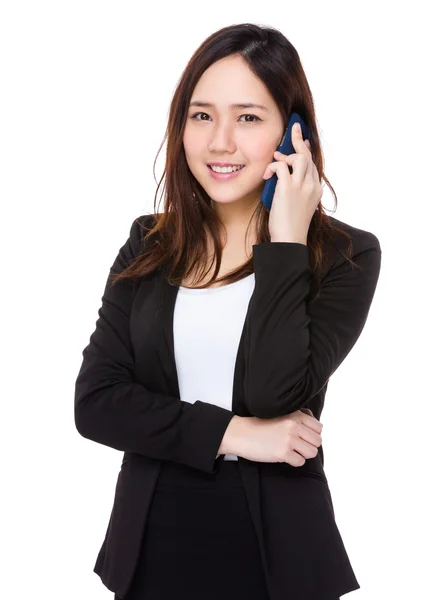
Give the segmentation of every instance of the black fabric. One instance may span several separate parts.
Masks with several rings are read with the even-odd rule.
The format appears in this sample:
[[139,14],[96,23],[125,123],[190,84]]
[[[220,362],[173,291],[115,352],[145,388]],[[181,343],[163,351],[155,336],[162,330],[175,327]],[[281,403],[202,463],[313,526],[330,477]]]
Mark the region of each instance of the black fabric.
[[237,461],[223,461],[218,472],[212,475],[178,463],[164,463],[155,490],[146,525],[139,559],[132,583],[124,600],[245,600],[270,600],[266,587],[260,553],[243,486]]
[[[323,277],[320,296],[308,302],[311,279],[309,248],[303,244],[283,242],[253,245],[255,282],[236,356],[231,411],[210,403],[209,394],[193,403],[180,401],[173,340],[173,315],[178,289],[167,282],[162,270],[136,281],[124,280],[113,285],[107,280],[96,326],[83,353],[83,361],[75,385],[75,425],[83,437],[124,452],[124,459],[116,483],[113,508],[94,569],[108,589],[124,599],[138,565],[145,527],[152,506],[157,480],[168,461],[211,475],[220,472],[216,454],[232,416],[274,418],[308,406],[318,420],[323,409],[328,381],[356,343],[364,327],[375,292],[381,264],[381,249],[377,236],[331,217],[331,221],[351,234],[353,245],[352,259],[359,268],[346,263],[340,253],[334,250],[332,263]],[[323,446],[317,455],[298,468],[274,463],[261,464],[239,457],[238,465],[262,560],[265,579],[272,600],[320,600],[335,598],[360,587],[338,530],[324,466]],[[153,215],[144,215],[133,222],[130,234],[111,267],[111,273],[120,272],[143,248],[144,227],[153,226]],[[346,239],[342,239],[342,250],[347,248]],[[163,573],[174,573],[164,565]]]

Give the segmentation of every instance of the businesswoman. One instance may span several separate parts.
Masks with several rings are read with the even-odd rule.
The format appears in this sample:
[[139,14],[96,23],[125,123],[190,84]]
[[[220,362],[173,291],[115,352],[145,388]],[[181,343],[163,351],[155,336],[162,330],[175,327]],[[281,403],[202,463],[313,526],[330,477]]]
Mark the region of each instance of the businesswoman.
[[[381,249],[376,236],[326,215],[321,204],[325,176],[311,93],[295,47],[277,30],[246,23],[223,28],[206,39],[189,61],[175,92],[169,113],[164,212],[152,214],[136,218],[109,274],[97,325],[85,350],[75,392],[75,423],[81,435],[124,452],[108,528],[94,569],[117,600],[333,600],[359,587],[337,527],[323,459],[321,414],[328,380],[354,346],[367,318],[380,271]],[[291,112],[299,113],[308,127],[308,140],[300,129],[288,130],[295,153],[274,153],[283,138]],[[260,200],[266,179],[278,176],[271,211]]]

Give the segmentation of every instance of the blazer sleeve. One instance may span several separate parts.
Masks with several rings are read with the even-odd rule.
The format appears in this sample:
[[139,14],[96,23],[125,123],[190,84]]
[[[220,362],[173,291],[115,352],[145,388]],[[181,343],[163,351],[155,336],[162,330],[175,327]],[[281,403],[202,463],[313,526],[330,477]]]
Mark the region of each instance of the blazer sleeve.
[[110,286],[110,274],[122,271],[140,250],[141,228],[136,218],[131,227],[129,238],[121,248],[110,270],[96,324],[89,343],[82,352],[83,360],[75,383],[74,418],[77,431],[84,437],[118,450],[136,453],[153,458],[179,462],[208,473],[213,473],[217,452],[229,423],[235,413],[219,406],[198,400],[193,403],[185,402],[176,397],[153,392],[134,380],[134,358],[131,347],[130,332],[130,317],[134,285],[133,280],[123,279]]
[[301,243],[275,242],[253,245],[253,260],[255,276],[255,286],[245,330],[246,365],[245,376],[245,402],[251,414],[260,418],[269,418],[286,415],[304,407],[325,385],[355,344],[365,325],[379,276],[381,263],[381,248],[377,237],[372,233],[361,230],[362,234],[353,237],[353,254],[351,258],[361,269],[354,267],[340,255],[322,281],[320,296],[313,301],[306,302],[310,291],[311,271],[309,263],[309,247]]

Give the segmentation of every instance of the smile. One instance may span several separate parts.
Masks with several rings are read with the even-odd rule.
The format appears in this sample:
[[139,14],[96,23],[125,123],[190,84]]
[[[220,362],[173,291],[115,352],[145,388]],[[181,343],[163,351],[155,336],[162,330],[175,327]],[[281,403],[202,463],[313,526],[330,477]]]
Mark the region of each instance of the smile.
[[220,171],[214,171],[213,168],[207,165],[211,176],[217,180],[228,180],[239,176],[240,172],[244,170],[245,166],[240,167],[238,168],[236,167],[232,168],[236,170],[234,170],[223,168],[215,167],[216,169],[220,169]]

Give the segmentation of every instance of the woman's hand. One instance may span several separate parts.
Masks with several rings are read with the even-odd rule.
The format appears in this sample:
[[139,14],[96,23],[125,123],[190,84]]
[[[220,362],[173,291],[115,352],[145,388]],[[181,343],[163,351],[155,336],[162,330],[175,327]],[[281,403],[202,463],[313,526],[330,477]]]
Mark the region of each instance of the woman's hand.
[[[300,125],[298,131],[295,126],[291,129],[292,143],[296,153],[288,155],[275,151],[274,156],[276,162],[269,163],[262,178],[267,179],[275,173],[278,179],[276,185],[268,223],[272,242],[298,242],[306,244],[310,223],[323,194],[323,190],[316,167],[312,159],[309,140],[303,140]],[[293,173],[289,172],[288,166],[292,167]]]
[[248,417],[243,419],[243,424],[245,428],[237,438],[235,454],[252,461],[261,462],[284,462],[296,467],[304,465],[307,459],[315,457],[318,452],[317,448],[322,444],[321,433],[323,426],[313,415],[311,411],[305,408],[281,417],[262,419],[255,417]]

